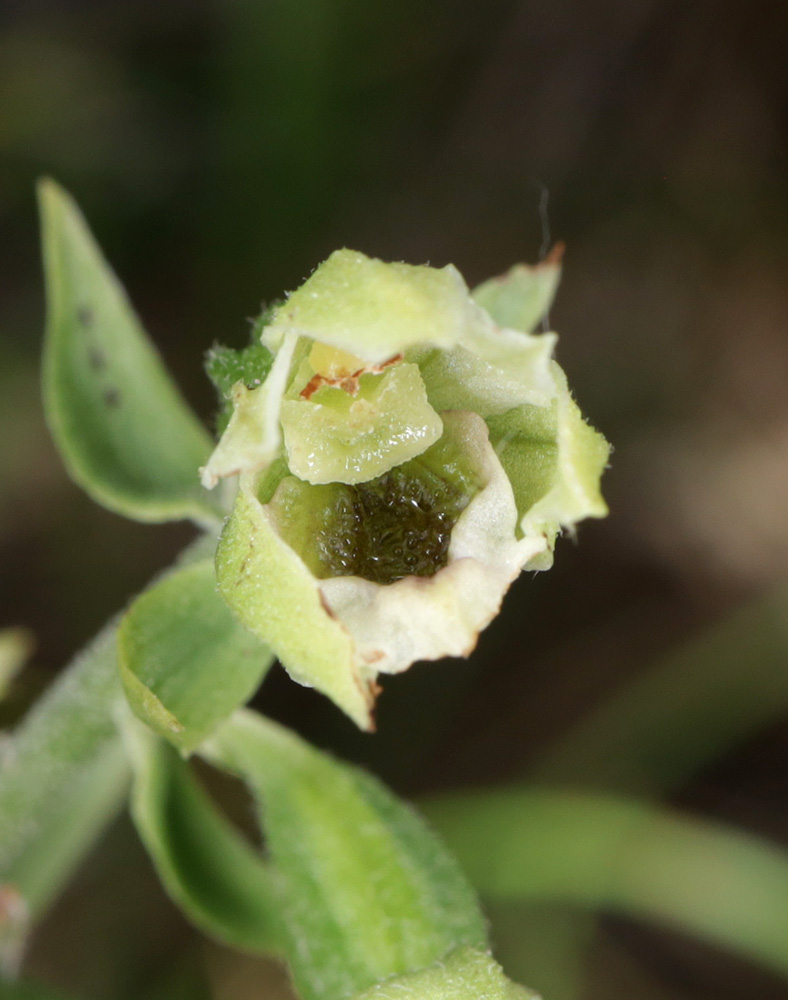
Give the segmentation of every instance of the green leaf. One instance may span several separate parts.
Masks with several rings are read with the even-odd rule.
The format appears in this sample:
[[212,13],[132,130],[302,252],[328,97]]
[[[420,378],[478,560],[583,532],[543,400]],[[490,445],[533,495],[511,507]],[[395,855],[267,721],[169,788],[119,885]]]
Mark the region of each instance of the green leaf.
[[188,766],[169,745],[128,716],[124,729],[134,772],[132,815],[140,835],[170,896],[193,922],[205,932],[235,947],[265,953],[278,950],[278,926],[276,901],[268,868],[262,858],[220,814],[189,772]]
[[39,184],[47,300],[47,328],[44,357],[44,402],[50,429],[71,476],[94,499],[111,510],[137,520],[156,522],[190,517],[199,522],[215,522],[218,510],[199,485],[199,470],[210,454],[212,442],[170,379],[132,309],[123,290],[101,254],[72,198],[50,179]]
[[135,713],[154,730],[188,753],[210,734],[218,724],[252,696],[273,661],[273,654],[253,635],[238,623],[217,591],[213,560],[205,560],[173,572],[139,596],[121,621],[118,637],[119,667],[126,695]]
[[534,266],[515,265],[502,275],[488,280],[473,289],[471,295],[475,302],[487,311],[499,326],[531,333],[547,314],[554,298],[561,276],[560,257],[564,248],[559,244],[554,252],[543,262]]
[[788,976],[788,854],[776,846],[714,823],[690,819],[649,804],[610,796],[564,793],[518,788],[492,792],[449,795],[424,804],[427,814],[443,833],[481,894],[493,899],[552,900],[654,920],[737,951]]
[[285,928],[286,954],[302,1000],[341,1000],[389,977],[428,967],[457,947],[486,948],[486,931],[475,897],[453,859],[418,816],[369,775],[322,754],[285,729],[249,712],[238,712],[199,752],[244,777],[259,800],[263,826],[281,893],[281,915]]

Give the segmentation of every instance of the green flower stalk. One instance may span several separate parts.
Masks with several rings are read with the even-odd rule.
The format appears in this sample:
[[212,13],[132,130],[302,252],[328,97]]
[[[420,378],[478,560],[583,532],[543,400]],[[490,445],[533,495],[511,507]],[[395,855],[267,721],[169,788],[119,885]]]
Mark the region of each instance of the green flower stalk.
[[260,339],[273,357],[270,370],[248,371],[231,387],[232,415],[217,448],[202,471],[203,485],[211,489],[224,477],[238,476],[238,492],[216,552],[219,589],[237,618],[271,647],[295,680],[323,691],[361,727],[370,729],[379,673],[400,673],[416,661],[468,655],[499,608],[509,586],[523,570],[549,568],[557,535],[583,518],[607,513],[598,485],[610,451],[603,438],[584,422],[553,356],[556,334],[531,332],[548,310],[560,273],[555,259],[535,268],[517,267],[470,293],[457,269],[386,263],[347,249],[334,253],[269,316]]

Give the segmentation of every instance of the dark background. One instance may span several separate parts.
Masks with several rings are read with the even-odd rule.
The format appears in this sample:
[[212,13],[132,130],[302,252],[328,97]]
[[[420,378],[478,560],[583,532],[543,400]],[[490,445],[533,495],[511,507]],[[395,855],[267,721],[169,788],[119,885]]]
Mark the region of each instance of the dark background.
[[[51,174],[74,194],[179,383],[208,422],[215,404],[202,370],[202,353],[216,339],[239,347],[261,302],[296,286],[329,251],[344,244],[387,259],[457,265],[472,285],[518,260],[535,261],[548,238],[567,242],[563,283],[552,314],[561,360],[585,414],[616,446],[604,487],[613,513],[560,543],[554,570],[519,581],[470,662],[424,665],[385,684],[376,738],[358,736],[332,708],[274,672],[256,703],[324,745],[367,763],[405,794],[512,778],[611,691],[685,639],[774,587],[788,574],[788,70],[788,5],[778,2],[630,0],[417,3],[350,0],[161,0],[157,3],[5,0],[0,19],[0,625],[28,625],[38,639],[35,661],[4,711],[17,714],[97,628],[190,538],[189,528],[137,526],[96,508],[67,479],[45,431],[37,390],[43,309],[33,186],[37,175]],[[129,829],[122,822],[44,929],[30,959],[35,972],[88,997],[145,997],[170,956],[199,948],[159,893]],[[583,979],[582,997],[786,997],[788,990],[756,969],[678,937],[609,918],[602,923]],[[779,839],[788,839],[788,727],[783,720],[736,749],[681,792],[681,805]],[[275,971],[208,949],[217,1000],[284,996]],[[516,914],[502,915],[500,939],[528,933]],[[569,999],[545,980],[547,1000]],[[540,206],[548,193],[549,234]]]

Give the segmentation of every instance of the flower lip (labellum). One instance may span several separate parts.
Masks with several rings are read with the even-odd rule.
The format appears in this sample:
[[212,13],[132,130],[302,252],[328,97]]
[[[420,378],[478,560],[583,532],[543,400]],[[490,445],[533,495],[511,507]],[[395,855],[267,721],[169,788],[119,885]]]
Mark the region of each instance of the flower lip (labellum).
[[[582,420],[560,369],[551,359],[556,335],[529,332],[547,310],[558,279],[557,260],[529,269],[522,266],[470,294],[456,269],[387,264],[346,249],[334,254],[272,314],[261,339],[275,356],[260,387],[233,386],[233,415],[202,477],[206,486],[239,472],[239,492],[216,553],[219,588],[237,617],[274,650],[293,677],[326,693],[362,727],[370,728],[378,674],[400,672],[417,660],[468,654],[498,609],[509,585],[524,568],[548,568],[557,534],[584,517],[605,515],[598,482],[609,453],[605,441]],[[522,328],[498,325],[499,314]]]

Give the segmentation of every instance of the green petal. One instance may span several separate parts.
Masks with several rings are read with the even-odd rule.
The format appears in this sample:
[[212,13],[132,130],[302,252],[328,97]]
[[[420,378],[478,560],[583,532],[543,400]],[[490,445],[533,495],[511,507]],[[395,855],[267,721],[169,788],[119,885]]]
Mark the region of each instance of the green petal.
[[528,403],[541,406],[548,405],[556,392],[551,371],[551,358],[556,340],[554,333],[533,336],[509,329],[499,329],[482,316],[479,321],[469,325],[460,344],[449,351],[421,351],[408,356],[419,364],[431,405],[438,410],[468,410],[484,417],[503,413],[517,406]]
[[381,980],[432,964],[457,947],[486,948],[486,930],[475,896],[449,853],[415,813],[368,774],[321,753],[284,728],[250,712],[238,712],[200,752],[245,778],[256,795],[265,838],[281,893],[281,916],[285,931],[285,953],[302,1000],[342,1000]]
[[532,332],[549,311],[561,277],[561,268],[558,260],[549,260],[534,266],[519,264],[514,266],[502,275],[488,280],[473,289],[471,296],[476,303],[488,312],[499,326],[526,332]]
[[119,668],[127,698],[135,713],[154,730],[185,751],[192,751],[222,720],[254,694],[274,656],[237,622],[216,590],[215,570],[211,559],[175,571],[138,597],[122,620],[118,637]]
[[216,555],[216,570],[219,589],[235,617],[271,648],[294,679],[327,695],[362,728],[371,728],[371,696],[370,681],[360,677],[355,661],[353,640],[345,629],[326,608],[318,583],[301,559],[279,536],[272,521],[271,511],[261,504],[254,493],[254,477],[243,477],[233,511],[222,533]]
[[72,199],[49,179],[39,185],[47,298],[47,329],[44,358],[44,403],[51,432],[72,478],[96,501],[116,512],[140,521],[163,521],[184,518],[215,523],[218,510],[199,487],[198,470],[209,454],[212,442],[173,384]]
[[451,264],[441,269],[381,261],[344,248],[334,252],[285,303],[278,307],[263,334],[263,344],[277,350],[286,334],[293,333],[325,343],[358,356],[370,363],[381,363],[417,343],[449,348],[458,341],[464,327],[469,304],[467,287],[458,271]]
[[362,377],[359,392],[354,397],[340,388],[326,388],[316,393],[312,400],[287,400],[282,403],[281,419],[290,470],[296,476],[312,484],[338,483],[353,484],[368,481],[421,454],[440,437],[443,429],[441,419],[428,402],[418,367],[412,364],[397,364],[380,374]]

